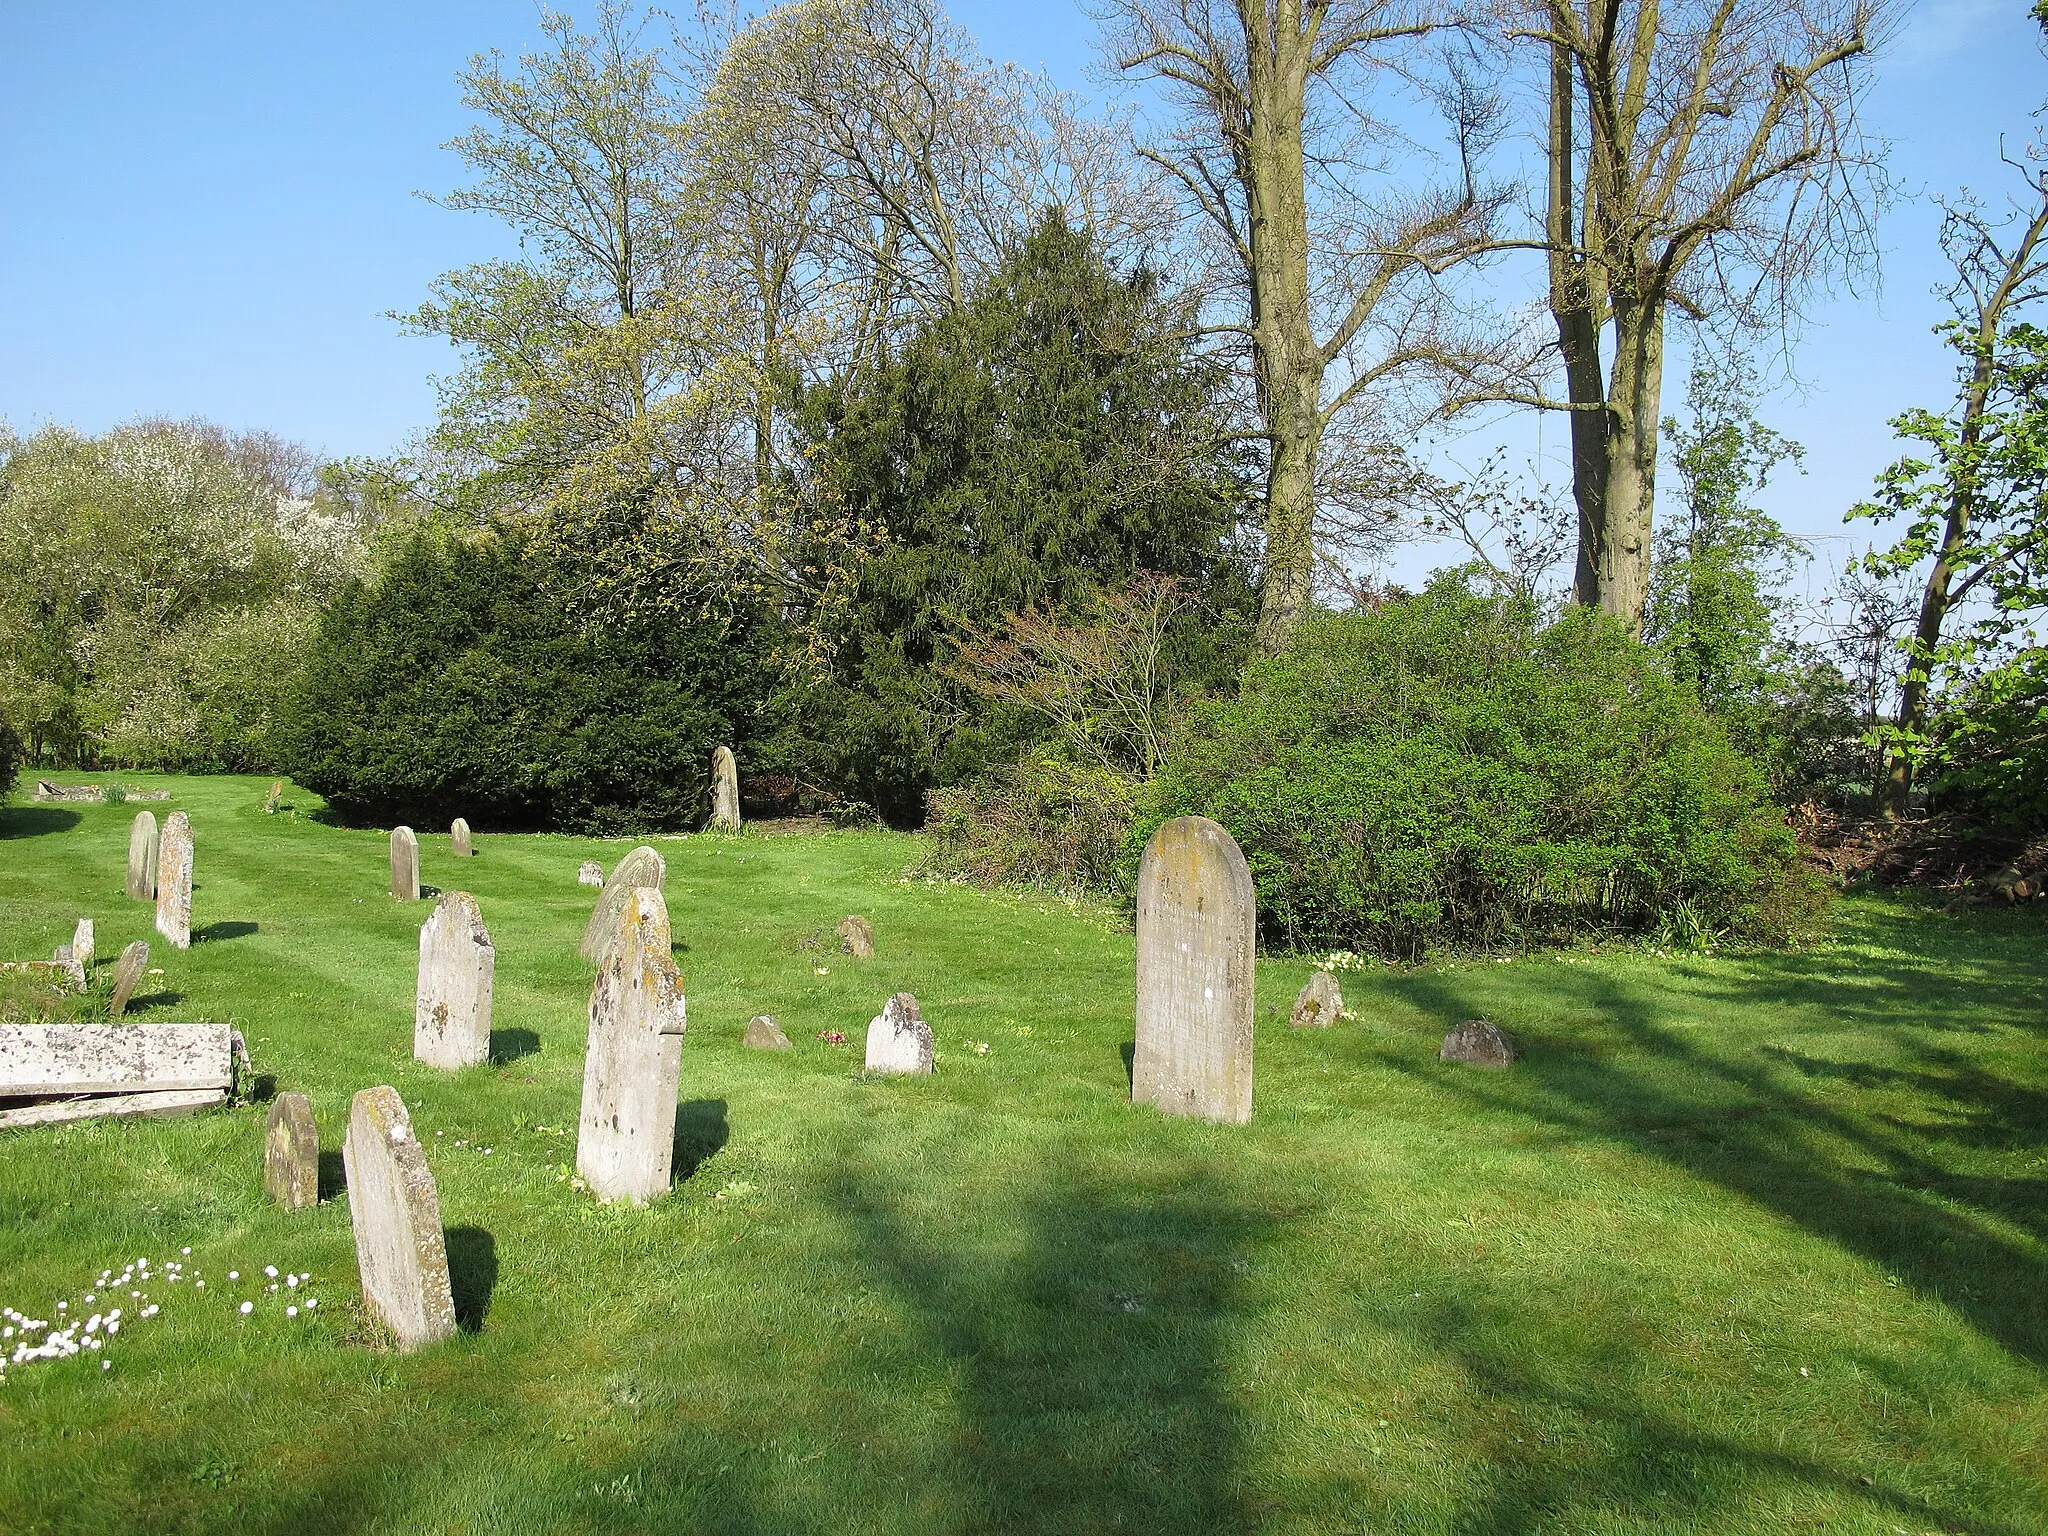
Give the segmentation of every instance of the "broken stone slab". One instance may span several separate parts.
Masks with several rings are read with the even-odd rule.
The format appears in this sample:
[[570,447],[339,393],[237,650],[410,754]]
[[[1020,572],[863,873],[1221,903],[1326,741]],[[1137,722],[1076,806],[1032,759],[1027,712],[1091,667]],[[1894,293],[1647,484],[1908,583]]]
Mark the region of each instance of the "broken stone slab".
[[452,855],[458,857],[469,857],[473,855],[473,846],[470,828],[465,819],[458,817],[452,821],[450,832]]
[[193,835],[187,814],[178,810],[168,816],[160,833],[156,894],[155,928],[178,950],[190,948],[194,854]]
[[0,1128],[17,1128],[74,1121],[89,1118],[170,1118],[225,1104],[229,1096],[227,1089],[179,1090],[53,1099],[0,1112]]
[[401,1351],[408,1352],[454,1335],[456,1321],[436,1186],[400,1095],[389,1085],[360,1090],[354,1097],[342,1155],[363,1295],[371,1310],[390,1328]]
[[669,1189],[686,1007],[681,977],[672,958],[668,915],[661,891],[652,887],[623,887],[618,933],[600,966],[589,1000],[589,1024],[579,1124],[577,1170],[600,1201],[627,1200],[639,1205]]
[[1185,816],[1164,823],[1146,844],[1139,874],[1136,925],[1136,1026],[1132,1101],[1152,1104],[1167,1113],[1241,1125],[1252,1116],[1254,1019],[1256,892],[1242,851],[1226,829],[1205,817]]
[[1440,1060],[1502,1070],[1514,1063],[1518,1054],[1510,1038],[1496,1026],[1482,1018],[1460,1022],[1445,1038],[1439,1052]]
[[580,885],[602,889],[606,882],[604,870],[601,864],[593,860],[586,860],[579,865],[578,881]]
[[922,1019],[915,996],[906,992],[893,995],[885,1005],[884,1010],[870,1022],[866,1039],[865,1066],[870,1071],[895,1074],[929,1074],[933,1071],[934,1043],[931,1027]]
[[748,1048],[767,1050],[787,1050],[793,1047],[774,1017],[758,1014],[748,1022],[742,1044]]
[[233,1085],[234,1057],[230,1026],[224,1024],[162,1023],[135,1028],[104,1024],[0,1024],[0,1096],[59,1096],[224,1089]]
[[736,832],[741,829],[741,819],[736,760],[730,748],[721,745],[714,749],[712,760],[710,794],[711,798],[709,824],[711,831]]
[[126,891],[130,899],[153,902],[156,898],[159,855],[159,831],[156,817],[152,812],[143,811],[136,814],[131,825],[128,855]]
[[868,920],[858,915],[848,915],[839,922],[835,930],[841,941],[841,951],[857,959],[871,959],[875,954],[874,931]]
[[464,892],[442,894],[420,934],[413,1050],[417,1060],[449,1071],[488,1060],[492,1008],[495,953],[474,897]]
[[1298,994],[1290,1014],[1290,1025],[1295,1028],[1326,1028],[1338,1022],[1343,1012],[1343,998],[1338,984],[1331,972],[1318,970]]
[[272,1200],[287,1209],[302,1209],[318,1205],[318,1133],[307,1095],[289,1091],[276,1096],[266,1119],[264,1163],[265,1190]]
[[[44,802],[100,803],[108,799],[108,790],[98,786],[59,786],[48,780],[38,780],[32,796],[32,800]],[[128,801],[162,801],[170,798],[170,791],[121,790],[120,799]]]
[[409,902],[420,900],[419,856],[416,836],[409,826],[399,825],[390,833],[390,894],[397,900]]
[[[28,961],[0,962],[0,973],[23,975],[30,978],[47,980],[60,990],[80,990],[83,984],[79,971],[67,960],[52,959],[47,961]],[[59,946],[60,954],[65,946]]]
[[71,959],[88,973],[94,967],[96,935],[94,920],[88,918],[79,918],[75,926],[73,939],[70,946]]
[[149,957],[149,948],[146,942],[138,940],[131,943],[124,948],[116,964],[113,976],[109,1011],[111,1017],[117,1020],[123,1016],[137,988],[146,974]]
[[587,960],[601,962],[621,931],[622,913],[632,891],[641,888],[660,889],[665,880],[665,862],[654,848],[642,844],[623,856],[605,883],[579,947],[579,953]]

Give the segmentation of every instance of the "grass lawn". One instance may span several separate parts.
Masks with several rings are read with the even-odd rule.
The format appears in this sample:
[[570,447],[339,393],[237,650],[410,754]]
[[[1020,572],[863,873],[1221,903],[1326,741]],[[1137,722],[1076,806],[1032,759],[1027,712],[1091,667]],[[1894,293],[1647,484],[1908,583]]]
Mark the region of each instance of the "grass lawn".
[[[465,1332],[410,1358],[381,1351],[360,1313],[346,1197],[288,1216],[261,1195],[262,1104],[183,1119],[0,1132],[0,1304],[49,1319],[140,1257],[208,1281],[129,1283],[123,1332],[99,1355],[9,1367],[0,1390],[0,1531],[483,1532],[1830,1532],[2048,1532],[2048,931],[2038,910],[1953,917],[1909,900],[1844,899],[1827,941],[1794,954],[1712,958],[1613,951],[1342,977],[1356,1021],[1319,1033],[1284,1027],[1304,962],[1262,961],[1255,1121],[1246,1129],[1177,1122],[1127,1104],[1133,941],[1099,914],[902,879],[916,845],[894,834],[658,839],[689,1002],[676,1189],[646,1210],[600,1208],[570,1186],[589,979],[575,946],[593,899],[575,870],[629,843],[480,832],[473,862],[422,831],[423,879],[476,894],[498,951],[495,1064],[443,1076],[409,1057],[417,929],[429,910],[388,898],[385,836],[319,824],[303,791],[264,816],[262,779],[162,779],[196,828],[195,947],[154,946],[146,1018],[232,1020],[275,1085],[311,1095],[333,1171],[352,1091],[389,1082],[404,1095],[438,1181]],[[81,914],[98,920],[99,978],[151,915],[121,894],[130,806],[18,804],[0,813],[0,957],[45,958]],[[865,1022],[896,989],[918,994],[941,1054],[931,1080],[861,1080]],[[1506,1075],[1438,1064],[1442,1032],[1482,1012],[1520,1037],[1527,1060]],[[850,911],[873,919],[880,953],[865,964],[832,953],[831,924]],[[259,1274],[310,1271],[318,1308],[289,1320]],[[755,1011],[778,1016],[797,1049],[748,1053],[739,1036]]]

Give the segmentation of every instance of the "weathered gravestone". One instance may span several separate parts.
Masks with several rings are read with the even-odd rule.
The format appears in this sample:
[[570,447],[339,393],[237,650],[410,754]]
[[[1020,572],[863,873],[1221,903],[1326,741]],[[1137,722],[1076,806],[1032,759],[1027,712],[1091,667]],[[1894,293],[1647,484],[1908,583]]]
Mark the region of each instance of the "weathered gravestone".
[[157,873],[155,927],[176,949],[190,948],[194,849],[189,819],[183,811],[169,813],[163,826],[159,842],[159,859]]
[[871,1071],[899,1074],[929,1074],[933,1071],[934,1043],[930,1026],[922,1019],[915,996],[906,992],[893,995],[885,1005],[883,1012],[871,1020],[866,1038],[865,1067]]
[[842,951],[857,959],[871,959],[875,953],[873,926],[863,916],[849,915],[841,920],[835,930],[840,939]]
[[1324,1028],[1337,1023],[1342,1015],[1343,1001],[1340,989],[1333,975],[1327,971],[1317,971],[1298,994],[1290,1014],[1290,1025],[1296,1028]]
[[363,1293],[372,1311],[389,1326],[403,1352],[453,1335],[456,1322],[436,1186],[399,1094],[388,1085],[361,1090],[354,1096],[343,1152],[346,1183]]
[[95,964],[95,922],[89,918],[79,918],[75,925],[74,936],[70,946],[73,960],[84,970],[89,972]]
[[1518,1058],[1511,1039],[1496,1026],[1482,1018],[1460,1022],[1446,1037],[1440,1048],[1440,1060],[1491,1068],[1507,1068]]
[[72,944],[56,946],[52,956],[52,963],[62,969],[75,989],[82,992],[88,987],[87,967],[76,959]]
[[319,1152],[317,1130],[307,1096],[302,1093],[284,1092],[273,1101],[266,1122],[264,1164],[265,1189],[272,1200],[288,1209],[310,1208],[318,1204],[318,1168]]
[[601,962],[620,931],[621,914],[633,890],[641,888],[659,889],[665,881],[665,862],[655,849],[643,845],[632,850],[622,858],[607,880],[579,947],[579,953],[587,960]]
[[421,1061],[447,1070],[483,1063],[489,1056],[495,953],[474,897],[464,892],[443,893],[421,931],[415,1019],[414,1054]]
[[469,857],[473,855],[472,833],[466,820],[458,817],[452,822],[450,833],[452,855],[458,857]]
[[593,860],[586,860],[579,865],[578,884],[601,889],[607,883],[602,865]]
[[137,940],[124,948],[115,966],[110,1003],[110,1018],[120,1019],[146,973],[149,959],[149,948],[146,942]]
[[390,894],[399,901],[417,901],[420,897],[419,857],[416,836],[410,827],[401,825],[394,828],[390,835]]
[[136,814],[132,823],[129,843],[126,894],[132,899],[140,901],[155,901],[159,852],[159,833],[157,820],[153,812],[143,811]]
[[659,889],[630,886],[623,897],[617,937],[602,962],[591,993],[576,1169],[601,1201],[628,1200],[638,1205],[669,1188],[686,1006],[681,978],[671,956],[668,914]]
[[721,745],[712,754],[710,828],[716,831],[738,832],[742,826],[735,756],[728,747]]
[[766,1015],[758,1015],[749,1020],[743,1040],[744,1046],[754,1049],[773,1050],[789,1050],[792,1045],[774,1018]]
[[1132,1098],[1170,1113],[1229,1123],[1247,1123],[1252,1115],[1256,894],[1242,851],[1224,828],[1205,818],[1189,816],[1168,821],[1151,837],[1142,856],[1137,897],[1136,1026]]

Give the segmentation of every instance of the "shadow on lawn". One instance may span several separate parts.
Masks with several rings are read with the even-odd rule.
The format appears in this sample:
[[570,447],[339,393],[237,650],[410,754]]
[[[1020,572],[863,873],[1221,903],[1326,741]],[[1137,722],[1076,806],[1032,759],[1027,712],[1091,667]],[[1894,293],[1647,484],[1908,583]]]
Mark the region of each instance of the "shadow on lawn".
[[65,832],[78,825],[83,819],[79,812],[39,806],[25,806],[0,809],[0,840],[32,837]]

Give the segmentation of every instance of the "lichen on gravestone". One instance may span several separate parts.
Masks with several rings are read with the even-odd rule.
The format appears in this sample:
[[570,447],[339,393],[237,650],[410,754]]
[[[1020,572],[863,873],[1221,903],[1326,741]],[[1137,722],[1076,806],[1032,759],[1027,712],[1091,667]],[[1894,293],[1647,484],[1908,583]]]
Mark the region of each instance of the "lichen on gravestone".
[[436,1185],[402,1099],[391,1086],[377,1086],[354,1095],[343,1153],[347,1191],[365,1305],[391,1330],[401,1351],[410,1351],[455,1334],[456,1321]]
[[579,953],[587,960],[601,962],[620,931],[621,914],[632,890],[642,888],[660,889],[665,879],[665,862],[654,848],[643,845],[633,849],[622,858],[606,881],[579,946]]
[[304,1209],[318,1204],[318,1164],[319,1152],[317,1132],[308,1097],[300,1092],[284,1092],[273,1101],[266,1120],[264,1167],[265,1190],[272,1200],[287,1209]]
[[681,977],[673,961],[667,908],[658,887],[623,887],[617,931],[602,960],[590,996],[576,1168],[599,1200],[643,1203],[666,1191],[670,1182],[686,1006]]
[[475,898],[466,892],[448,892],[439,897],[420,934],[413,1049],[416,1059],[449,1071],[488,1060],[493,996],[495,953]]
[[891,996],[880,1014],[871,1020],[866,1039],[864,1066],[870,1071],[892,1074],[929,1075],[933,1070],[935,1050],[932,1030],[922,1017],[916,997],[906,991]]
[[182,950],[190,948],[194,852],[192,831],[186,812],[178,811],[168,815],[160,834],[156,892],[155,928],[176,948]]
[[1290,1025],[1295,1028],[1325,1028],[1337,1023],[1343,1012],[1342,993],[1331,972],[1318,970],[1298,994],[1290,1014]]

